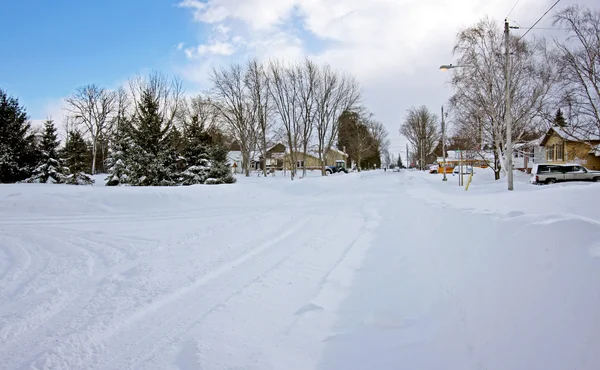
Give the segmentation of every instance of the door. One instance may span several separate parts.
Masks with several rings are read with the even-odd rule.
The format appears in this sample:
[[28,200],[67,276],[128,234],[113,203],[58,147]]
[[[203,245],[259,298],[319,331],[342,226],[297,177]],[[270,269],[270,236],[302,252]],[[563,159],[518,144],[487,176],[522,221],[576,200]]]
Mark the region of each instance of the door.
[[572,173],[571,175],[573,179],[573,181],[583,181],[587,180],[587,170],[582,166],[572,166]]

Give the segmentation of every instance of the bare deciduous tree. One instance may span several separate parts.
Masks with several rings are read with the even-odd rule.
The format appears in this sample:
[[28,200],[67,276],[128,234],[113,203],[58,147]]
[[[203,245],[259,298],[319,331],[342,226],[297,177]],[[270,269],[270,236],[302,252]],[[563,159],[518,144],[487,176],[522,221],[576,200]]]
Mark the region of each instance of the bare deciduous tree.
[[356,110],[361,98],[361,94],[359,86],[355,79],[349,76],[341,75],[333,70],[329,65],[325,65],[321,70],[319,82],[316,92],[316,121],[317,145],[322,168],[322,175],[326,176],[327,154],[331,149],[335,141],[338,137],[339,129],[339,118],[343,112]]
[[287,145],[289,149],[291,169],[290,167],[291,179],[293,180],[296,174],[297,162],[297,156],[301,132],[300,121],[301,123],[300,110],[300,90],[299,77],[295,68],[290,68],[279,61],[271,61],[269,64],[269,71],[271,82],[271,94],[275,110],[284,128]]
[[306,159],[309,146],[315,125],[316,117],[317,96],[316,95],[317,87],[320,81],[320,73],[317,65],[309,59],[305,59],[302,64],[296,65],[296,75],[298,76],[299,92],[298,96],[299,100],[298,106],[300,110],[300,142],[302,150],[303,160],[303,177],[306,176]]
[[270,82],[270,78],[263,64],[256,59],[248,61],[245,79],[246,86],[249,91],[249,97],[251,106],[258,130],[257,135],[257,145],[262,157],[263,176],[267,177],[267,169],[266,165],[268,144],[268,137],[271,126],[271,121],[270,117],[272,108],[271,105]]
[[573,133],[583,137],[600,136],[600,11],[581,7],[576,5],[567,8],[556,14],[554,18],[554,24],[568,28],[569,36],[565,43],[555,41],[558,50],[557,61],[559,66],[561,86],[564,92],[563,101],[568,107],[568,122]]
[[417,108],[413,107],[409,109],[405,120],[400,129],[400,134],[406,137],[409,142],[412,146],[415,154],[419,161],[419,166],[422,171],[425,167],[425,161],[427,156],[434,150],[440,135],[439,130],[439,117],[433,113],[425,106]]
[[96,174],[96,162],[98,143],[99,139],[104,135],[109,128],[108,126],[111,121],[110,116],[114,111],[115,93],[107,90],[96,85],[92,84],[81,87],[71,96],[66,99],[66,109],[73,123],[77,125],[83,125],[87,133],[90,137],[92,145],[92,173]]
[[250,175],[250,162],[253,151],[255,150],[257,133],[255,114],[254,108],[249,98],[249,93],[245,81],[245,68],[240,64],[233,64],[228,67],[223,67],[219,69],[213,69],[211,74],[213,103],[215,107],[228,126],[229,131],[239,145],[241,151],[245,173],[248,178]]
[[[502,29],[489,19],[484,19],[472,27],[460,32],[453,52],[458,58],[457,64],[467,67],[456,69],[452,80],[455,92],[450,101],[454,113],[463,130],[483,135],[483,141],[493,146],[497,164],[507,160],[504,155],[506,150],[505,97],[505,81],[503,48],[504,40]],[[526,42],[515,37],[510,37],[510,58],[509,69],[512,124],[512,140],[515,144],[543,124],[545,110],[551,100],[555,76],[545,42],[539,41]],[[495,168],[497,180],[501,168],[505,167]]]

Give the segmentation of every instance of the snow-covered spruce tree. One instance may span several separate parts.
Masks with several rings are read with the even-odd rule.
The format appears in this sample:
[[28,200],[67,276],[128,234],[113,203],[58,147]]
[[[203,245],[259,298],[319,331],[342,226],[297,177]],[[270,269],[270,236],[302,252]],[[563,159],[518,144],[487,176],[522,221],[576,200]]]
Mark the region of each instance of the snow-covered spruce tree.
[[128,160],[132,165],[129,169],[131,173],[128,183],[135,186],[171,186],[179,184],[176,167],[177,154],[172,146],[173,120],[176,109],[176,100],[172,95],[177,93],[166,82],[160,75],[152,75],[148,81],[140,80],[136,86],[138,97],[135,103],[135,114],[132,121],[131,130],[132,147],[128,155]]
[[17,99],[9,96],[4,90],[0,89],[0,183],[12,183],[24,180],[30,176],[37,161],[37,152],[34,145],[34,137],[31,131],[26,112],[24,107],[20,106]]
[[62,151],[62,155],[64,162],[68,168],[70,174],[65,178],[65,183],[75,185],[90,185],[94,183],[94,181],[86,172],[88,165],[86,159],[88,152],[88,146],[83,137],[79,131],[73,130],[68,133],[68,137],[65,146]]
[[212,147],[210,154],[211,167],[208,178],[205,183],[208,184],[230,184],[235,183],[236,179],[232,174],[227,159],[227,155],[228,153],[227,148],[219,144],[217,144]]
[[106,161],[106,166],[109,174],[105,180],[107,186],[117,186],[123,184],[127,184],[129,180],[131,164],[128,157],[130,149],[132,145],[128,130],[128,126],[129,124],[124,117],[117,119],[117,126],[112,139],[112,144],[110,149],[108,158]]
[[40,158],[36,167],[33,172],[32,176],[24,181],[31,183],[47,183],[50,178],[53,183],[60,183],[64,182],[69,170],[63,166],[59,157],[57,149],[60,143],[57,138],[56,129],[52,120],[47,120],[44,125],[44,133],[39,148]]
[[203,131],[201,125],[193,121],[184,129],[184,144],[182,152],[183,160],[186,168],[181,172],[179,180],[181,185],[185,185],[204,184],[209,175],[211,168],[211,164],[209,160],[209,149],[210,137],[207,133]]

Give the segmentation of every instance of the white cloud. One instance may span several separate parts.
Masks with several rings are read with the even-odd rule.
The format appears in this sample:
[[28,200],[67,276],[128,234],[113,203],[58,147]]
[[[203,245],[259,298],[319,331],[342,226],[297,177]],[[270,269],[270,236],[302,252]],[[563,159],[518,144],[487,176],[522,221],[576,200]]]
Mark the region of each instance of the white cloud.
[[184,46],[184,44],[185,43],[181,42],[176,45],[176,49],[179,51],[183,50]]
[[[214,43],[199,46],[193,56],[208,55],[210,50],[222,50],[233,53],[219,53],[229,59],[204,59],[187,67],[195,81],[205,80],[196,75],[210,69],[211,64],[244,59],[250,54],[263,58],[276,57],[295,60],[307,54],[316,59],[356,75],[364,87],[366,104],[388,128],[394,143],[398,142],[398,129],[407,109],[414,105],[426,105],[436,112],[447,100],[451,92],[447,85],[448,75],[438,71],[438,66],[452,61],[452,49],[455,37],[459,30],[474,24],[486,16],[501,22],[515,3],[502,0],[467,0],[452,2],[444,0],[430,0],[426,2],[418,0],[226,0],[184,0],[179,5],[192,11],[194,20],[199,23],[213,25],[213,32],[206,37]],[[522,26],[531,25],[551,4],[552,0],[521,0],[510,16]],[[215,39],[223,43],[234,43],[238,48],[211,49],[210,45],[216,45]],[[400,143],[393,151],[404,151],[404,145]],[[319,48],[310,43],[313,39],[320,40]],[[575,0],[561,2],[564,7]],[[311,38],[303,38],[308,33]]]
[[190,59],[195,59],[203,56],[208,54],[229,56],[235,52],[235,47],[231,43],[225,42],[216,41],[209,44],[202,44],[194,48],[189,48],[185,49],[186,56]]

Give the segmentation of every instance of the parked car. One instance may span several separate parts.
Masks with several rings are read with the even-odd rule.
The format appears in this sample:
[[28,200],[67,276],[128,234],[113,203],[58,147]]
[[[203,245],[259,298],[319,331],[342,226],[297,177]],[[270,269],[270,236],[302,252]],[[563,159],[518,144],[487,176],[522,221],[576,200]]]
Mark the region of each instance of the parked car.
[[535,164],[532,169],[530,182],[536,184],[549,184],[566,181],[591,181],[600,182],[600,171],[593,171],[588,169],[583,166],[576,164],[554,164],[548,163],[546,164]]
[[[473,171],[473,167],[471,166],[462,165],[463,173],[464,174],[471,174]],[[461,174],[460,173],[460,166],[456,166],[453,170],[453,175]]]
[[432,174],[437,174],[439,169],[439,166],[437,165],[433,165],[429,166],[429,173]]

